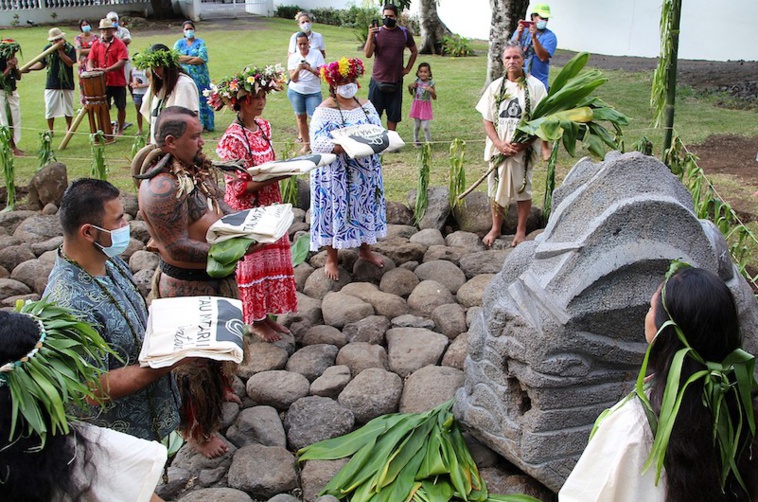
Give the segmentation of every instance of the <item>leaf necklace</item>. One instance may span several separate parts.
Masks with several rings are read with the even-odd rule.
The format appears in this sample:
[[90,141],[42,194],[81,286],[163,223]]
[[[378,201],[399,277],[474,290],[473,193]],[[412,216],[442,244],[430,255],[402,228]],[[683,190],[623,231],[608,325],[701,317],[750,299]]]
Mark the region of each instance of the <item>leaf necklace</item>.
[[[256,165],[253,151],[251,143],[247,135],[247,131],[250,131],[253,135],[256,132],[246,127],[238,113],[237,116],[237,121],[242,129],[242,135],[245,141],[250,157],[251,167]],[[269,138],[268,138],[260,124],[253,118],[254,124],[258,127],[258,131],[265,141],[272,152],[274,152],[274,159],[275,157],[275,152]],[[258,196],[255,196],[253,200],[253,205],[257,205]]]
[[[531,98],[529,88],[526,77],[526,75],[522,75],[517,81],[519,88],[524,91],[524,109],[522,113],[521,120],[522,124],[528,122],[531,116]],[[495,117],[499,127],[499,121],[500,107],[503,102],[510,97],[506,90],[506,85],[507,75],[503,77],[500,89],[495,99]],[[530,143],[524,151],[524,175],[521,186],[518,188],[517,193],[523,193],[527,184],[527,173],[533,153],[533,148]],[[504,154],[499,153],[490,159],[491,163],[496,166],[504,162],[508,158]],[[496,168],[494,172],[496,184],[499,181],[499,173]]]
[[[129,327],[137,354],[142,348],[142,343],[139,338],[137,331],[126,311],[110,290],[74,260],[67,255],[61,246],[59,249],[59,255],[66,261],[80,270],[90,278],[91,282],[97,285],[101,291],[110,301],[115,307],[126,322]],[[147,305],[145,300],[136,285],[123,268],[116,261],[108,260],[105,265],[106,275],[115,286],[117,283],[108,266],[109,262],[129,284],[133,293],[141,300],[141,304],[136,306],[129,295],[124,292],[126,298],[133,311],[139,312],[141,306],[147,312]],[[158,425],[158,418],[156,409],[149,387],[144,387],[147,397],[147,401],[151,419],[152,432],[153,432],[157,441],[161,438]],[[143,330],[146,328],[141,326]]]

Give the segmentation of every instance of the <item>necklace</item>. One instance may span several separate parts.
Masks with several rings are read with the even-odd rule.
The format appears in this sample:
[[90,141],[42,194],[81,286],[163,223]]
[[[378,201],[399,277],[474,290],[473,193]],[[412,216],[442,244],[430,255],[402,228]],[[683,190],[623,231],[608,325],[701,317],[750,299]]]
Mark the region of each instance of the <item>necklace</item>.
[[[110,290],[93,276],[79,264],[65,253],[62,246],[59,249],[59,255],[67,262],[84,272],[109,300],[126,322],[131,332],[135,348],[137,348],[137,354],[142,350],[142,343],[139,338],[137,330],[131,320],[126,311]],[[106,275],[115,286],[116,280],[109,269],[108,264],[112,265],[118,272],[129,283],[131,291],[142,301],[139,306],[135,304],[125,291],[124,294],[132,309],[138,312],[141,308],[147,311],[147,305],[139,290],[136,285],[125,270],[116,261],[108,260],[105,265]],[[152,431],[156,440],[161,438],[159,429],[157,413],[150,390],[147,386],[145,389],[151,420]],[[143,332],[146,326],[141,326]]]
[[[248,151],[250,155],[250,160],[253,166],[255,166],[255,162],[254,153],[252,146],[248,137],[246,131],[249,131],[254,134],[257,132],[246,127],[244,123],[238,113],[237,117],[237,121],[243,131],[243,137],[245,141]],[[259,123],[253,118],[254,124],[258,127],[258,131],[265,141],[272,152],[274,151],[270,140],[266,135],[263,129]]]

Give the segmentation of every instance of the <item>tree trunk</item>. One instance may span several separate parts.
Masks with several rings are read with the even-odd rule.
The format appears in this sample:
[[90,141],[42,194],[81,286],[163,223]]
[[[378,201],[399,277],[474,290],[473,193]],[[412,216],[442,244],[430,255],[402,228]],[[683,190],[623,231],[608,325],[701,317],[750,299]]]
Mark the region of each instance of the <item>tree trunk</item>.
[[161,20],[164,19],[168,19],[173,17],[173,11],[172,7],[171,0],[150,0],[153,8],[153,18]]
[[526,14],[528,6],[528,0],[490,0],[491,14],[490,42],[488,56],[487,74],[485,84],[485,88],[494,80],[502,76],[504,69],[502,60],[502,56],[505,43],[516,29],[519,20],[524,18]]
[[443,37],[452,35],[452,33],[440,19],[437,12],[437,0],[420,0],[420,30],[421,42],[419,49],[419,54],[433,54],[438,55],[442,54],[442,43]]

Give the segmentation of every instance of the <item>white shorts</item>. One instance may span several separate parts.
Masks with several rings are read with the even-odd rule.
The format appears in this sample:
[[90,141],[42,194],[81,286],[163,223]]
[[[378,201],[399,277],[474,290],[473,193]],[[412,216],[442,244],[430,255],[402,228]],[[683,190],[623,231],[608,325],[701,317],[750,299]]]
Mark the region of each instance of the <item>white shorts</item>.
[[44,97],[45,99],[45,118],[48,119],[59,117],[73,117],[74,113],[74,109],[73,105],[74,101],[74,90],[65,90],[45,89]]
[[18,92],[14,91],[10,96],[6,97],[4,92],[0,91],[0,126],[8,126],[10,125],[7,118],[6,99],[10,108],[13,127],[13,140],[17,147],[21,139],[21,125],[20,102]]

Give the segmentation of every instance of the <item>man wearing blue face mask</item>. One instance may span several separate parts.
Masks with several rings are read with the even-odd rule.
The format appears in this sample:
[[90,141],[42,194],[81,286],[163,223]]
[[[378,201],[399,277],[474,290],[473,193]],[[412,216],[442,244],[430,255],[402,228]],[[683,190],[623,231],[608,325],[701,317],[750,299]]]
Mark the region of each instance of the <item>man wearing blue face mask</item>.
[[44,296],[57,304],[72,309],[81,320],[93,326],[119,357],[109,356],[107,362],[108,372],[101,377],[105,397],[111,402],[105,410],[87,414],[89,422],[148,440],[160,440],[178,426],[180,397],[175,383],[169,373],[173,367],[160,369],[141,368],[137,361],[144,337],[147,320],[146,304],[125,261],[118,256],[128,248],[130,241],[129,227],[117,188],[105,181],[86,178],[74,181],[64,194],[59,211],[64,240],[50,274]]
[[539,79],[549,91],[548,79],[550,59],[554,54],[557,47],[557,36],[546,27],[551,14],[549,5],[544,3],[534,5],[531,15],[531,22],[520,21],[517,29],[511,39],[519,43],[524,53],[524,71]]

